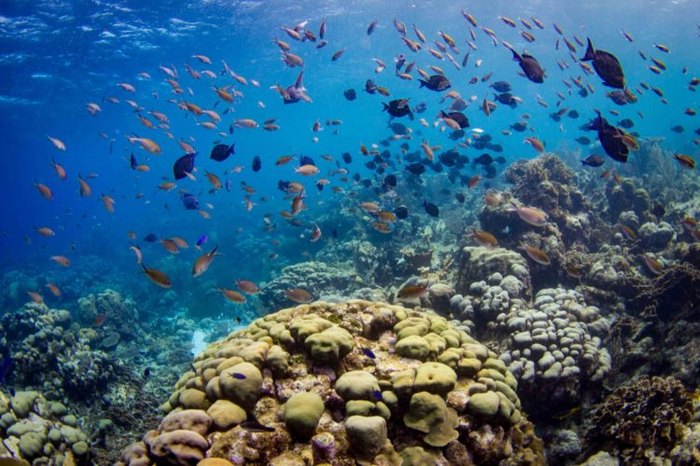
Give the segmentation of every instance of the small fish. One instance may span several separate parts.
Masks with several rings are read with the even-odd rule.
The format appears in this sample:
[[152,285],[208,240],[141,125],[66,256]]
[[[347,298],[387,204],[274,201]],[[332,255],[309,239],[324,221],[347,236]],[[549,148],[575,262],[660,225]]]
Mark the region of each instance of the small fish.
[[310,302],[311,302],[312,298],[311,294],[307,290],[299,288],[293,288],[285,291],[285,294],[288,299],[292,301],[300,304],[304,304]]
[[66,151],[66,147],[65,143],[61,140],[47,135],[47,137],[52,144],[53,144],[55,148],[61,151]]
[[78,178],[79,182],[79,192],[81,197],[89,197],[93,194],[91,188],[88,183],[84,180],[80,174],[79,174]]
[[217,287],[221,292],[226,299],[230,302],[237,303],[246,303],[246,298],[242,294],[234,290],[228,289],[222,287],[217,285]]
[[236,280],[236,284],[240,290],[247,294],[255,294],[259,292],[259,287],[254,282],[247,280]]
[[427,293],[427,285],[407,285],[398,290],[397,295],[398,298],[406,298],[410,299],[415,298],[419,298],[423,296]]
[[56,297],[61,297],[62,293],[59,287],[54,283],[47,283],[46,286],[52,294]]
[[67,257],[58,255],[60,256],[51,256],[50,259],[56,263],[64,267],[69,267],[71,263],[69,259]]
[[603,165],[605,161],[604,160],[601,156],[594,154],[581,161],[582,164],[588,166],[595,168],[599,167]]
[[529,144],[538,152],[544,152],[545,148],[543,142],[537,138],[535,137],[525,137],[524,142]]
[[32,301],[38,304],[44,304],[44,300],[42,296],[42,295],[37,292],[33,291],[27,291],[28,296],[29,296]]
[[213,250],[209,252],[204,254],[197,258],[193,266],[192,273],[193,277],[197,277],[203,274],[209,268],[217,253],[218,245]]
[[240,380],[244,380],[247,378],[244,374],[240,373],[232,373],[232,376],[236,379]]
[[651,272],[655,275],[659,275],[663,272],[661,263],[655,258],[648,254],[642,254],[642,258],[646,266],[649,270]]
[[367,348],[361,347],[361,350],[363,354],[371,359],[376,359],[376,356],[374,352]]
[[695,168],[696,162],[691,156],[677,153],[673,155],[673,158],[679,162],[684,168],[693,169]]
[[136,245],[133,245],[128,248],[133,251],[136,257],[137,264],[140,265],[142,262],[142,253],[140,247]]
[[540,264],[545,266],[550,265],[550,260],[548,256],[542,249],[525,244],[520,246],[520,249],[524,250],[528,256],[534,261]]
[[546,225],[548,216],[545,212],[539,209],[534,207],[520,206],[514,206],[513,211],[517,212],[518,216],[524,221],[530,225],[538,227],[542,227]]
[[171,287],[171,282],[168,276],[163,272],[159,270],[152,268],[148,267],[142,263],[141,265],[144,273],[152,282],[161,287],[167,289]]
[[478,244],[485,247],[491,248],[498,247],[499,243],[495,236],[489,232],[481,230],[475,229],[470,235],[474,240]]

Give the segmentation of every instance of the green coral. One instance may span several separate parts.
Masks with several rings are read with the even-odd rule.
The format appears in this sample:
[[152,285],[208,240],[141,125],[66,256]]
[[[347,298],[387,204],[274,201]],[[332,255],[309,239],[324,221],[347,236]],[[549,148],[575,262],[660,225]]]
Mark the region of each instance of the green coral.
[[407,427],[426,433],[423,439],[427,444],[437,447],[442,447],[458,437],[458,433],[455,429],[458,424],[458,418],[456,412],[451,408],[447,407],[445,401],[441,396],[431,394],[427,392],[419,392],[412,395],[408,412],[404,417],[404,422]]
[[336,380],[335,390],[346,402],[352,400],[361,400],[376,401],[376,396],[379,392],[379,386],[377,378],[368,372],[362,371],[351,371],[344,374]]
[[244,362],[235,365],[224,370],[219,377],[219,383],[222,395],[247,410],[251,410],[254,406],[258,399],[262,385],[262,374],[256,366],[250,363]]
[[322,398],[318,394],[311,392],[302,392],[293,394],[285,405],[284,414],[284,418],[287,428],[295,439],[299,441],[305,441],[314,435],[316,427],[325,409]]
[[364,460],[371,460],[380,452],[388,438],[388,434],[386,420],[379,416],[352,416],[345,420],[345,429],[354,455],[357,459]]
[[327,364],[335,364],[341,359],[351,352],[354,346],[354,340],[351,334],[343,328],[335,326],[326,329],[319,333],[311,335],[305,339],[304,343],[309,351],[311,359],[316,363]]

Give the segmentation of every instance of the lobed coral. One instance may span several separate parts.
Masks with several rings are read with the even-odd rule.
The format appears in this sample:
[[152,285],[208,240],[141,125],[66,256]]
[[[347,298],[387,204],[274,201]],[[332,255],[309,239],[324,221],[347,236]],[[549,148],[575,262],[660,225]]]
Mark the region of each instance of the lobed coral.
[[372,464],[543,464],[542,444],[520,408],[516,380],[494,353],[438,315],[409,310],[400,306],[356,300],[340,303],[317,302],[273,313],[209,346],[180,379],[164,408],[169,413],[157,429],[147,433],[142,440],[123,451],[120,465],[194,465],[204,458],[224,458],[232,464],[263,465],[330,463],[337,465]]
[[9,399],[0,393],[0,432],[2,439],[0,446],[0,465],[11,458],[18,461],[25,460],[35,465],[55,466],[68,465],[90,465],[90,450],[87,437],[79,427],[77,417],[69,413],[67,407],[60,403],[47,401],[38,391],[19,391]]

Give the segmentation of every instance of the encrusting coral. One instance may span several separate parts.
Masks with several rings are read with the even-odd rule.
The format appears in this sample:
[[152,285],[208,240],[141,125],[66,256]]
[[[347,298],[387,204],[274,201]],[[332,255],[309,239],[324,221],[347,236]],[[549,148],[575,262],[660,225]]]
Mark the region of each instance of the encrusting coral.
[[409,310],[401,306],[355,300],[333,304],[321,301],[283,310],[256,320],[250,326],[210,345],[194,362],[192,371],[183,374],[163,408],[169,413],[158,428],[122,452],[120,465],[195,465],[203,459],[225,458],[230,464],[265,465],[328,463],[336,465],[375,464],[482,464],[487,465],[544,464],[543,445],[523,412],[515,391],[517,383],[497,355],[437,314]]

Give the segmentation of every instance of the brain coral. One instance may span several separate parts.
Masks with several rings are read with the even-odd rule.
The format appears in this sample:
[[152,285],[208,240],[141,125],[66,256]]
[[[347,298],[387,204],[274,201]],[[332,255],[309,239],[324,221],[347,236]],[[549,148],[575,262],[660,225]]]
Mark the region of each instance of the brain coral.
[[195,465],[204,458],[222,458],[234,464],[265,465],[330,463],[334,465],[376,464],[472,464],[491,465],[544,464],[543,446],[523,412],[515,391],[517,382],[494,353],[436,314],[409,310],[400,306],[355,300],[342,303],[317,302],[280,311],[254,321],[250,326],[210,345],[193,363],[193,369],[181,377],[164,408],[169,414],[157,429],[147,433],[142,440],[123,451],[121,465]]

